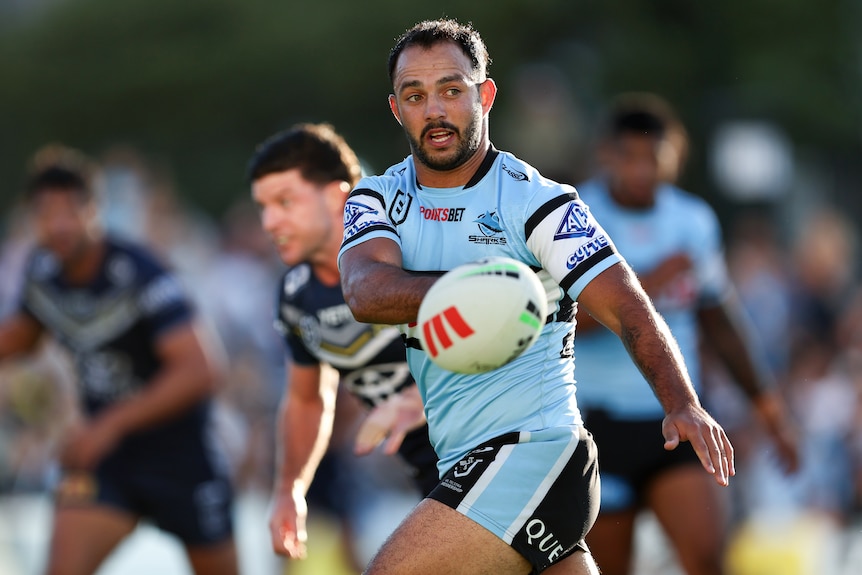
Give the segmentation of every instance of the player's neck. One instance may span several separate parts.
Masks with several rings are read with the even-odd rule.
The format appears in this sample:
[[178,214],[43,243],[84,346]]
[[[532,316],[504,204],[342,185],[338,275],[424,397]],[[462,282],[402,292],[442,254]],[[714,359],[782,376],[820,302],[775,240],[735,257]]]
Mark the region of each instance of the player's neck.
[[609,184],[608,189],[611,197],[616,204],[621,207],[630,210],[648,210],[654,207],[655,203],[655,198],[645,196],[641,198],[625,192]]
[[333,236],[325,247],[309,260],[314,276],[323,284],[331,287],[340,284],[340,273],[338,269],[337,260],[340,249],[341,241],[340,237]]
[[340,284],[340,274],[335,259],[331,262],[320,262],[312,263],[312,271],[315,277],[323,284],[330,287],[335,286]]
[[102,237],[88,239],[81,251],[72,259],[63,265],[63,279],[70,284],[77,285],[84,285],[89,283],[97,276],[103,261],[106,248],[106,243]]
[[435,188],[453,188],[466,185],[480,167],[489,151],[491,146],[489,139],[483,138],[478,149],[465,163],[451,170],[442,171],[433,169],[417,161],[415,155],[413,160],[419,184],[424,187]]

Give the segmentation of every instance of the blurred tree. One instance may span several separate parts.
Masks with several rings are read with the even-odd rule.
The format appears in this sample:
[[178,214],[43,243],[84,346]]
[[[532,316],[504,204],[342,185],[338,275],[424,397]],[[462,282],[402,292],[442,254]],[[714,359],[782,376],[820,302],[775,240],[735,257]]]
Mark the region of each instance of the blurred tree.
[[[271,132],[299,120],[332,121],[375,169],[381,169],[408,153],[402,134],[387,110],[386,56],[396,34],[421,19],[448,16],[472,22],[485,38],[494,59],[491,72],[503,89],[494,114],[504,123],[512,109],[510,79],[523,64],[544,60],[558,67],[570,83],[587,128],[608,95],[627,90],[654,90],[675,102],[696,143],[687,179],[706,195],[711,190],[704,166],[704,140],[718,122],[734,117],[764,117],[785,127],[797,142],[805,142],[833,158],[859,157],[862,89],[859,61],[860,43],[855,33],[862,19],[851,0],[782,0],[729,0],[718,5],[675,0],[581,0],[503,0],[475,6],[455,0],[414,7],[392,0],[320,0],[303,4],[270,0],[68,0],[48,3],[41,12],[0,26],[0,207],[7,207],[20,184],[23,164],[34,149],[48,140],[62,140],[96,154],[117,141],[131,144],[171,164],[182,194],[212,212],[222,211],[237,195],[246,193],[243,169],[253,146]],[[518,151],[518,142],[511,134],[503,141],[496,144]],[[859,177],[856,164],[845,162],[842,169]]]

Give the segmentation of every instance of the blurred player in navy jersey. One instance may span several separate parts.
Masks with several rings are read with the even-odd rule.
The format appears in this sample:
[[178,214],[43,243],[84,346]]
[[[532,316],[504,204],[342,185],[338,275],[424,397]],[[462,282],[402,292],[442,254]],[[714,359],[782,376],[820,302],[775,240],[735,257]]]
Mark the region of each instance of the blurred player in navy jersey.
[[[342,236],[344,206],[349,191],[360,178],[360,162],[342,137],[328,124],[300,124],[267,138],[256,150],[247,169],[254,199],[259,206],[263,228],[271,237],[283,262],[289,266],[279,287],[276,326],[282,334],[289,350],[286,392],[280,410],[277,440],[279,449],[270,526],[274,551],[295,559],[305,555],[306,494],[327,447],[332,431],[337,386],[340,382],[371,410],[357,436],[356,452],[364,455],[385,439],[385,452],[399,453],[412,469],[418,490],[425,496],[437,483],[436,456],[429,441],[420,398],[406,362],[404,345],[396,327],[357,323],[342,296],[337,258]],[[336,378],[327,373],[327,365],[339,370]]]
[[[577,186],[578,191],[636,273],[678,342],[696,388],[700,390],[699,344],[703,339],[750,399],[774,441],[776,458],[787,470],[795,470],[799,463],[795,435],[780,396],[774,389],[764,355],[758,353],[726,270],[718,220],[711,207],[703,200],[672,185],[684,150],[685,133],[667,103],[651,94],[631,94],[616,99],[605,123],[599,157],[603,171],[598,177]],[[650,508],[662,524],[688,575],[717,575],[722,573],[727,514],[723,495],[701,470],[697,455],[688,445],[668,452],[652,438],[665,413],[619,339],[581,309],[577,315],[578,334],[575,347],[577,358],[578,402],[599,448],[602,483],[602,511],[587,540],[605,575],[624,575],[630,571],[635,520],[640,508]]]
[[62,440],[59,456],[62,472],[57,491],[47,574],[86,575],[95,572],[106,557],[144,518],[180,539],[196,574],[237,574],[237,560],[232,531],[232,489],[225,460],[210,434],[210,400],[218,374],[217,361],[196,323],[195,314],[180,283],[145,248],[104,234],[100,223],[92,183],[94,168],[82,154],[69,148],[54,146],[41,150],[34,158],[25,194],[39,244],[29,257],[19,309],[0,325],[0,359],[32,351],[47,332],[68,349],[76,366],[81,415]]

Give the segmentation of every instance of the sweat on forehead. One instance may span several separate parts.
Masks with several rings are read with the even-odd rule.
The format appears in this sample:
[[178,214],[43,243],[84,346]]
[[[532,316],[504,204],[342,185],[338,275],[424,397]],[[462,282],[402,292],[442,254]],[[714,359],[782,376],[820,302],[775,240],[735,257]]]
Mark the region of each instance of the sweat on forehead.
[[476,80],[484,80],[491,61],[483,40],[470,24],[463,25],[453,20],[444,19],[420,22],[402,34],[397,40],[389,55],[388,66],[390,80],[394,81],[395,70],[399,57],[406,48],[414,46],[429,48],[443,42],[452,42],[457,45],[470,60],[472,70],[476,75]]

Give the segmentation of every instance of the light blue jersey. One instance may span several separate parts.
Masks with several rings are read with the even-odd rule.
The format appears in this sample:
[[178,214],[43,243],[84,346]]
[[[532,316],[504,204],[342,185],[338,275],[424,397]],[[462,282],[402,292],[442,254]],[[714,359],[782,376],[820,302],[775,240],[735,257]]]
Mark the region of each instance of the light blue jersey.
[[400,245],[405,270],[437,273],[486,256],[504,256],[520,260],[536,270],[548,293],[549,319],[536,343],[515,361],[490,373],[466,376],[443,370],[430,361],[417,339],[415,325],[400,326],[408,349],[408,362],[422,394],[433,444],[440,458],[438,468],[443,474],[470,450],[484,442],[510,432],[537,431],[555,427],[573,427],[582,423],[574,394],[573,342],[575,301],[586,284],[621,259],[610,240],[573,188],[543,178],[535,169],[510,154],[492,149],[475,175],[463,188],[433,189],[419,186],[411,156],[381,175],[362,179],[351,194],[345,206],[345,231],[341,253],[371,238],[388,238]]
[[[616,247],[637,274],[650,273],[663,261],[675,254],[685,253],[694,264],[690,272],[681,274],[659,294],[652,296],[655,306],[665,319],[679,344],[694,385],[698,390],[700,364],[698,355],[697,312],[698,308],[717,305],[728,293],[729,283],[721,242],[720,229],[714,211],[705,201],[674,186],[662,184],[658,190],[654,206],[647,209],[631,209],[622,207],[613,201],[603,180],[596,179],[577,186],[579,194],[613,239]],[[657,399],[616,335],[605,329],[596,329],[589,332],[578,332],[575,345],[579,403],[583,409],[605,409],[614,417],[628,419],[661,419],[665,415]]]

